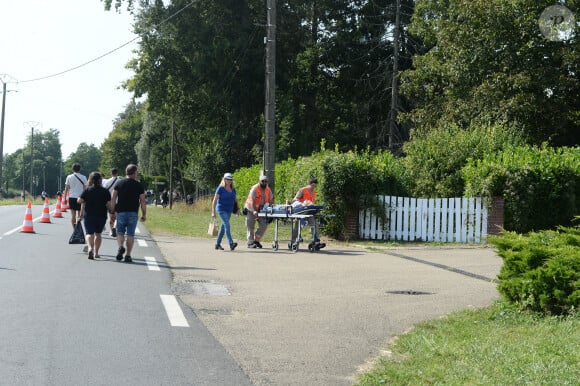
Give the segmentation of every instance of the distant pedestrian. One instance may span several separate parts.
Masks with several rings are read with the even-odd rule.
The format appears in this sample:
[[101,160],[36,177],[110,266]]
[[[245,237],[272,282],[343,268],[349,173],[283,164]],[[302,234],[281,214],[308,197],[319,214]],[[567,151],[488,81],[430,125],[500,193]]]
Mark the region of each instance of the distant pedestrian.
[[163,190],[163,191],[160,196],[161,202],[162,207],[165,208],[169,203],[169,195],[167,191],[168,190]]
[[79,218],[83,220],[86,236],[85,236],[88,246],[88,259],[92,260],[99,257],[99,251],[102,240],[101,235],[107,220],[107,212],[112,209],[110,192],[102,186],[102,175],[98,172],[93,172],[89,175],[88,186],[78,198],[78,202],[81,206]]
[[69,197],[69,207],[71,210],[71,223],[74,230],[77,222],[77,217],[80,211],[80,205],[77,201],[80,196],[84,190],[87,182],[87,177],[80,173],[81,167],[79,163],[75,162],[72,166],[73,173],[67,176],[65,182],[64,197]]
[[[268,222],[266,218],[259,219],[258,213],[263,208],[265,204],[273,205],[274,201],[273,194],[268,184],[268,177],[262,174],[259,179],[259,183],[251,187],[250,191],[245,203],[245,208],[247,212],[246,216],[247,242],[248,248],[263,248],[260,241],[266,230],[268,225]],[[258,229],[255,231],[255,225],[258,221]]]
[[132,259],[131,255],[134,243],[134,235],[138,220],[139,206],[141,209],[141,221],[146,222],[146,212],[147,208],[144,188],[137,179],[138,175],[138,170],[137,166],[133,164],[129,164],[126,168],[126,177],[116,184],[114,189],[111,200],[115,205],[115,216],[117,223],[117,236],[118,252],[115,258],[119,261],[122,260],[125,253],[124,261],[130,263]]
[[[114,167],[110,169],[111,177],[103,181],[103,187],[109,190],[110,194],[112,195],[114,189],[117,184],[121,179],[118,175],[118,168]],[[111,215],[109,217],[109,223],[110,231],[109,233],[111,237],[116,237],[116,226],[115,221]]]
[[231,234],[230,223],[230,219],[234,209],[235,203],[237,199],[236,191],[234,185],[232,173],[225,173],[220,184],[217,188],[212,203],[212,219],[216,219],[216,211],[222,221],[215,245],[215,250],[221,250],[225,249],[220,244],[225,233],[232,251],[239,245],[233,241]]

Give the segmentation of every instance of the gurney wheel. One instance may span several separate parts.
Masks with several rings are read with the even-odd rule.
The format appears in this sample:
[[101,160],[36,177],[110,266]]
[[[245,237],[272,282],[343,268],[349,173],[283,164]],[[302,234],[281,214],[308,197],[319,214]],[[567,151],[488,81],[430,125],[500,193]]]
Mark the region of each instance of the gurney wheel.
[[297,252],[299,248],[299,243],[295,242],[297,243],[293,243],[291,246],[291,250],[294,252]]
[[277,251],[279,246],[277,241],[275,241],[274,243],[273,241],[272,248]]

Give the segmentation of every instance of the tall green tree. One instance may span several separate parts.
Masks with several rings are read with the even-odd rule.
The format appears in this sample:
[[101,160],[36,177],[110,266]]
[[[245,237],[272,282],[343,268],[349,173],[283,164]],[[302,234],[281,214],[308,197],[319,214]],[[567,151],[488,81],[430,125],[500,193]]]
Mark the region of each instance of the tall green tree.
[[[427,53],[414,57],[414,68],[404,72],[402,90],[414,102],[414,109],[405,117],[414,123],[419,133],[451,122],[460,126],[498,124],[506,126],[518,125],[531,143],[547,141],[556,145],[575,145],[580,143],[580,137],[577,132],[580,121],[580,40],[575,36],[565,41],[549,41],[540,32],[538,21],[543,10],[555,2],[545,0],[418,0],[410,30],[430,47]],[[567,1],[565,5],[577,11],[578,1]]]
[[[266,34],[266,8],[263,0],[174,0],[170,2],[156,1],[141,2],[135,13],[135,32],[141,36],[136,58],[129,65],[136,74],[126,85],[137,97],[147,96],[147,111],[174,123],[178,137],[176,150],[181,157],[183,171],[201,184],[213,184],[224,171],[261,162],[264,126],[264,51],[263,38]],[[318,149],[323,138],[330,145],[346,149],[354,147],[384,148],[388,142],[388,118],[390,113],[393,46],[392,37],[396,8],[388,0],[356,1],[326,0],[278,0],[276,70],[277,108],[277,159],[309,154]],[[414,1],[402,0],[402,41],[399,67],[404,68],[410,65],[408,52],[412,52],[405,30]],[[107,1],[106,6],[133,5],[132,1]],[[398,107],[404,109],[404,100]]]
[[132,101],[125,107],[125,112],[118,115],[114,123],[114,127],[102,144],[100,149],[101,153],[100,170],[107,174],[112,167],[117,167],[122,175],[126,166],[131,163],[137,164],[138,160],[135,147],[141,136],[141,132],[143,127],[143,105]]
[[82,143],[80,143],[75,152],[71,153],[64,163],[64,173],[68,175],[68,174],[72,173],[72,165],[78,162],[81,166],[81,173],[86,176],[93,171],[100,171],[101,157],[101,151],[93,144]]

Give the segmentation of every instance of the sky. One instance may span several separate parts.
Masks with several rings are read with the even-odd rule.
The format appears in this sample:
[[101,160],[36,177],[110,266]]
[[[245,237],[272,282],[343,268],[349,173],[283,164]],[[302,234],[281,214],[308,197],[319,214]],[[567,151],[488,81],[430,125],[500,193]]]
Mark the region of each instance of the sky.
[[132,94],[118,87],[134,74],[125,67],[126,63],[135,56],[133,52],[138,47],[137,40],[93,62],[66,73],[42,80],[28,81],[57,74],[84,64],[124,45],[137,37],[132,32],[132,17],[124,8],[119,15],[115,10],[105,11],[101,0],[0,0],[0,73],[7,84],[3,153],[8,154],[25,147],[33,125],[35,133],[58,129],[64,160],[76,150],[79,144],[83,142],[99,147],[113,129],[113,122],[130,101]]

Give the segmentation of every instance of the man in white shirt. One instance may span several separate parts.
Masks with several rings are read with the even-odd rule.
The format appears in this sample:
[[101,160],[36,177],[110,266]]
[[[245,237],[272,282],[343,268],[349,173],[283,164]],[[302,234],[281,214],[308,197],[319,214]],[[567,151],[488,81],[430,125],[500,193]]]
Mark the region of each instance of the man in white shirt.
[[69,206],[71,210],[71,221],[74,231],[76,224],[77,220],[77,216],[80,211],[80,205],[77,201],[80,196],[84,190],[87,183],[87,179],[85,175],[80,174],[81,166],[79,163],[75,162],[72,167],[73,173],[67,176],[65,183],[64,198],[68,193],[69,201]]
[[[118,168],[114,167],[110,169],[111,174],[111,178],[107,179],[103,181],[102,186],[109,190],[112,196],[114,189],[117,184],[121,179],[118,175]],[[116,222],[109,213],[110,236],[116,237]],[[112,203],[113,205],[116,203]]]

